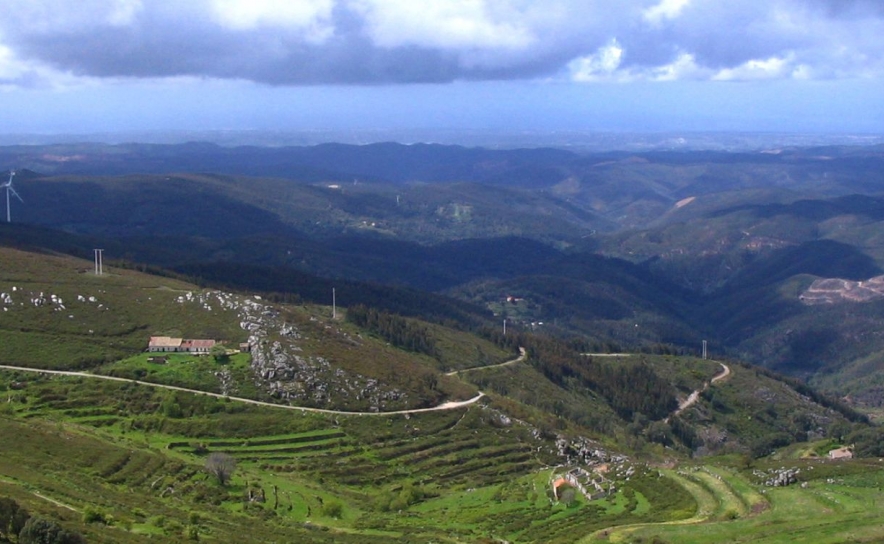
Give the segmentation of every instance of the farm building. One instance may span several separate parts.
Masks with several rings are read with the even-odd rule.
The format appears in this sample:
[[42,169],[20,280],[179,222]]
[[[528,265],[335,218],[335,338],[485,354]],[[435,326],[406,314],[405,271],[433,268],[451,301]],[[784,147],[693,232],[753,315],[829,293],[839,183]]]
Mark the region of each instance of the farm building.
[[830,459],[836,460],[853,459],[853,451],[849,446],[845,446],[840,448],[829,451],[828,455]]
[[154,336],[149,339],[148,352],[182,352],[202,354],[208,354],[213,346],[217,343],[211,339],[189,339],[175,338],[164,336]]

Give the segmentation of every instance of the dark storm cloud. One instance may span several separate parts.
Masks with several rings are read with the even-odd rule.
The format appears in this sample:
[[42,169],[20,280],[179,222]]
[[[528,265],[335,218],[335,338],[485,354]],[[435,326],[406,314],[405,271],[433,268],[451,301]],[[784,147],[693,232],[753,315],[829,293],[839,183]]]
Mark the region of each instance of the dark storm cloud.
[[[0,23],[0,43],[8,50],[6,72],[38,66],[77,76],[141,78],[184,76],[250,80],[275,85],[326,84],[377,84],[561,77],[590,80],[600,78],[736,79],[766,77],[843,77],[877,75],[882,68],[884,8],[879,0],[749,0],[729,3],[718,0],[625,0],[615,3],[597,0],[309,0],[278,2],[267,0],[193,0],[186,2],[139,0],[14,0]],[[0,80],[15,80],[14,75],[4,74],[0,59]]]

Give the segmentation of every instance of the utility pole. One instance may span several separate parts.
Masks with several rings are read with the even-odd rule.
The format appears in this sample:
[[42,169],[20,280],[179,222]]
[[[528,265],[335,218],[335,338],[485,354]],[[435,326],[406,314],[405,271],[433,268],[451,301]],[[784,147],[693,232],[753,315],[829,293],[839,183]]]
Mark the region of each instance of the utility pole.
[[503,321],[503,334],[505,337],[506,333],[506,318],[504,318]]
[[95,275],[103,275],[103,268],[102,255],[103,249],[94,249],[95,269]]
[[707,358],[707,341],[703,339],[702,344],[702,357],[705,361]]
[[336,319],[336,295],[335,288],[332,288],[333,304],[333,319]]

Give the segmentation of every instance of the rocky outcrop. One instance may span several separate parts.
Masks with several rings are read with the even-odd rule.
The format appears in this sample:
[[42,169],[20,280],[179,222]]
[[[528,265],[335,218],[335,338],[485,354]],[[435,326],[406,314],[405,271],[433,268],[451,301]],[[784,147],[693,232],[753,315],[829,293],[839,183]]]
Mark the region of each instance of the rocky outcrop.
[[[248,344],[254,381],[260,388],[274,398],[286,403],[316,407],[357,407],[371,411],[383,411],[395,407],[402,407],[406,400],[406,394],[394,388],[383,387],[378,380],[345,371],[323,357],[306,355],[300,344],[307,339],[297,327],[286,319],[279,309],[263,300],[260,296],[244,297],[218,291],[208,291],[199,293],[188,292],[178,297],[177,302],[184,304],[197,304],[207,311],[236,311],[241,328],[248,333]],[[225,393],[230,393],[229,376],[223,375],[223,368],[218,376]]]
[[854,281],[843,279],[816,279],[807,290],[799,296],[799,300],[806,305],[811,305],[845,303],[859,303],[868,302],[884,298],[884,276],[878,276],[865,281]]

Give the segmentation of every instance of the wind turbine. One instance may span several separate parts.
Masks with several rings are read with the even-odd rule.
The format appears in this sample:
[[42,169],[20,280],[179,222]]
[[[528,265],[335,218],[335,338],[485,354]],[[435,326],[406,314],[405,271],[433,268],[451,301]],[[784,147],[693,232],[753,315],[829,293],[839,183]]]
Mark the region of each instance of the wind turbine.
[[6,188],[6,200],[7,222],[11,223],[10,202],[11,198],[10,194],[14,195],[17,198],[23,203],[23,200],[20,196],[15,190],[12,185],[14,174],[15,176],[15,171],[11,169],[9,179],[5,184],[3,184],[0,188]]

